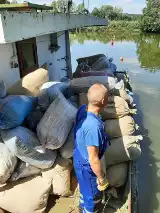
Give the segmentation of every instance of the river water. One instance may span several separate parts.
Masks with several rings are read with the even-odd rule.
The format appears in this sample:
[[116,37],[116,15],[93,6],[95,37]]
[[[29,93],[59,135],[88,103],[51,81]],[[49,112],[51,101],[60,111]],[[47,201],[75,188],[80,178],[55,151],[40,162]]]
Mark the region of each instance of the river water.
[[[141,144],[142,152],[142,157],[137,161],[138,171],[139,199],[139,207],[140,213],[160,213],[160,35],[146,35],[142,34],[126,35],[115,35],[115,42],[113,46],[111,45],[110,41],[113,35],[109,35],[106,33],[97,32],[99,33],[90,33],[74,35],[71,35],[71,48],[73,71],[73,73],[77,65],[76,60],[77,58],[102,53],[109,56],[112,56],[119,70],[125,69],[129,71],[131,82],[135,95],[135,102],[137,103],[138,113],[136,121],[141,127],[140,133],[145,137]],[[123,64],[120,61],[120,57],[124,58]]]

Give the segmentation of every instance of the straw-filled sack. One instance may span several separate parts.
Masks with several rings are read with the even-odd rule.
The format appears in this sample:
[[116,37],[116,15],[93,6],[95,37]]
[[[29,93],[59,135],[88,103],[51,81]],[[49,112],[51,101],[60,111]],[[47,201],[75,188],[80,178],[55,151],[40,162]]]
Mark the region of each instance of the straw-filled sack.
[[131,116],[127,116],[117,119],[106,120],[105,123],[105,132],[109,135],[110,139],[116,138],[119,137],[126,135],[131,135],[135,132],[136,128],[136,126],[134,120]]
[[111,139],[111,146],[108,147],[105,153],[105,158],[107,167],[111,165],[117,164],[118,163],[125,162],[131,160],[136,160],[141,154],[141,150],[139,142],[139,140],[141,140],[144,138],[141,136],[124,136],[122,137],[113,139],[112,141]]
[[108,102],[107,106],[102,109],[101,111],[101,115],[103,120],[112,119],[120,118],[130,114],[131,112],[131,110],[130,110],[127,102],[122,98],[118,96],[109,96],[108,101]]
[[47,68],[48,67],[44,64],[42,67],[36,70],[35,71],[28,74],[21,79],[8,89],[7,92],[8,95],[24,95],[37,96],[38,92],[39,92],[40,88],[43,84],[49,80]]
[[70,131],[74,123],[75,118],[76,116],[77,110],[61,93],[49,107],[40,122],[37,127],[37,134],[39,139],[44,146],[49,149],[57,149],[61,147],[65,142]]
[[3,184],[7,183],[6,182],[10,177],[12,173],[16,166],[17,162],[17,157],[10,152],[10,151],[4,143],[0,142],[0,185]]
[[71,184],[70,186],[71,178],[71,171],[72,167],[71,160],[62,158],[61,157],[57,157],[56,161],[52,168],[49,169],[45,171],[42,171],[42,175],[45,180],[51,180],[52,182],[51,194],[53,194],[63,196],[70,196],[71,194]]
[[44,213],[44,212],[46,208],[49,194],[51,187],[51,182],[49,179],[48,181],[43,178],[39,176],[32,178],[26,178],[13,182],[8,183],[6,186],[0,188],[0,207],[7,211],[14,213]]
[[107,169],[107,173],[106,176],[110,185],[110,186],[119,187],[125,184],[127,177],[128,168],[128,164],[126,163],[121,163],[111,166]]

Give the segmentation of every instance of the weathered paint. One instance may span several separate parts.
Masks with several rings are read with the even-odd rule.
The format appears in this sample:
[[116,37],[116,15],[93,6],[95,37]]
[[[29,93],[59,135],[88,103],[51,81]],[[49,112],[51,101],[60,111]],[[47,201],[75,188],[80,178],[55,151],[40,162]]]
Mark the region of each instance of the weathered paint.
[[[56,52],[51,53],[49,49],[50,41],[50,35],[48,35],[40,36],[36,37],[37,49],[38,60],[39,66],[44,65],[42,64],[47,63],[48,70],[49,72],[50,80],[57,81],[61,81],[59,80],[67,75],[67,74],[66,70],[62,70],[66,68],[66,61],[61,58],[65,58],[66,56],[65,36],[65,32],[59,32],[58,35],[58,44],[60,47],[58,51]],[[8,44],[0,44],[0,80],[3,80],[6,84],[7,87],[9,87],[19,80],[20,78],[19,67],[15,68],[11,68],[11,62],[19,64],[18,63],[17,52],[16,50],[15,43],[12,43]]]
[[0,12],[0,21],[1,23],[0,28],[4,28],[3,29],[3,33],[1,29],[0,30],[2,34],[0,38],[0,43],[9,43],[42,35],[44,35],[55,32],[58,32],[70,29],[85,27],[90,26],[94,26],[107,25],[107,20],[87,15],[79,14],[71,14],[70,16],[66,14],[57,14],[41,12],[37,13],[38,12],[19,12],[3,11],[5,12]]
[[17,60],[17,56],[16,52],[15,43],[12,43],[8,44],[0,44],[0,80],[3,80],[8,88],[10,86],[20,79],[19,68],[11,68],[11,62],[15,63],[19,62]]
[[66,53],[65,36],[65,32],[63,31],[58,33],[58,44],[60,47],[57,52],[50,53],[52,52],[49,50],[50,42],[50,35],[45,35],[36,37],[37,49],[38,60],[39,66],[40,66],[45,63],[47,63],[48,70],[49,72],[50,80],[56,81],[60,81],[59,80],[67,75],[66,68],[66,61],[64,58],[66,57]]

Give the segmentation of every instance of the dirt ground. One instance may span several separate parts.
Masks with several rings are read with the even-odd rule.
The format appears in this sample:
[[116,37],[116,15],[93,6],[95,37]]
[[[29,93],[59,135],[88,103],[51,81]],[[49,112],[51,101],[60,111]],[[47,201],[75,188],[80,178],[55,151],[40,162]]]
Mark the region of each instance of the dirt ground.
[[[78,205],[78,200],[76,200],[72,198],[58,198],[50,197],[49,200],[48,207],[46,213],[78,213],[75,210]],[[109,203],[109,204],[105,209],[104,213],[128,213],[128,203],[127,199],[122,205],[122,202],[119,200],[111,200]]]

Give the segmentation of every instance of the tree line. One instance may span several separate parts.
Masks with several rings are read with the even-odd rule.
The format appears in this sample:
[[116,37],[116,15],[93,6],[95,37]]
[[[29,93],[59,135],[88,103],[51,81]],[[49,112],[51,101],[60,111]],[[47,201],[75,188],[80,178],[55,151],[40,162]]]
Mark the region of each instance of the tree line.
[[[106,18],[112,21],[113,20],[132,21],[138,21],[141,30],[147,32],[156,32],[160,33],[160,0],[146,0],[146,6],[143,10],[143,14],[142,15],[134,14],[127,14],[123,13],[123,9],[119,7],[114,7],[110,5],[103,5],[99,8],[95,8],[91,11],[91,15],[102,18]],[[53,6],[53,11],[56,12],[65,12],[65,8],[67,8],[67,4],[68,0],[56,0],[50,5]],[[90,12],[86,9],[84,4],[81,4],[77,5],[73,3],[71,8],[71,12],[80,13],[87,13]]]
[[[110,20],[122,20],[131,21],[136,20],[140,18],[140,15],[131,14],[127,14],[123,13],[123,9],[119,7],[114,7],[110,5],[104,5],[99,8],[96,8],[96,7],[91,11],[91,15],[102,18],[106,18]],[[63,13],[67,11],[67,8],[68,0],[56,0],[58,1],[53,1],[51,5],[53,8],[53,10],[55,13],[60,12],[58,13]],[[84,3],[76,5],[75,3],[72,3],[71,12],[78,13],[89,13],[88,9],[86,9]]]

